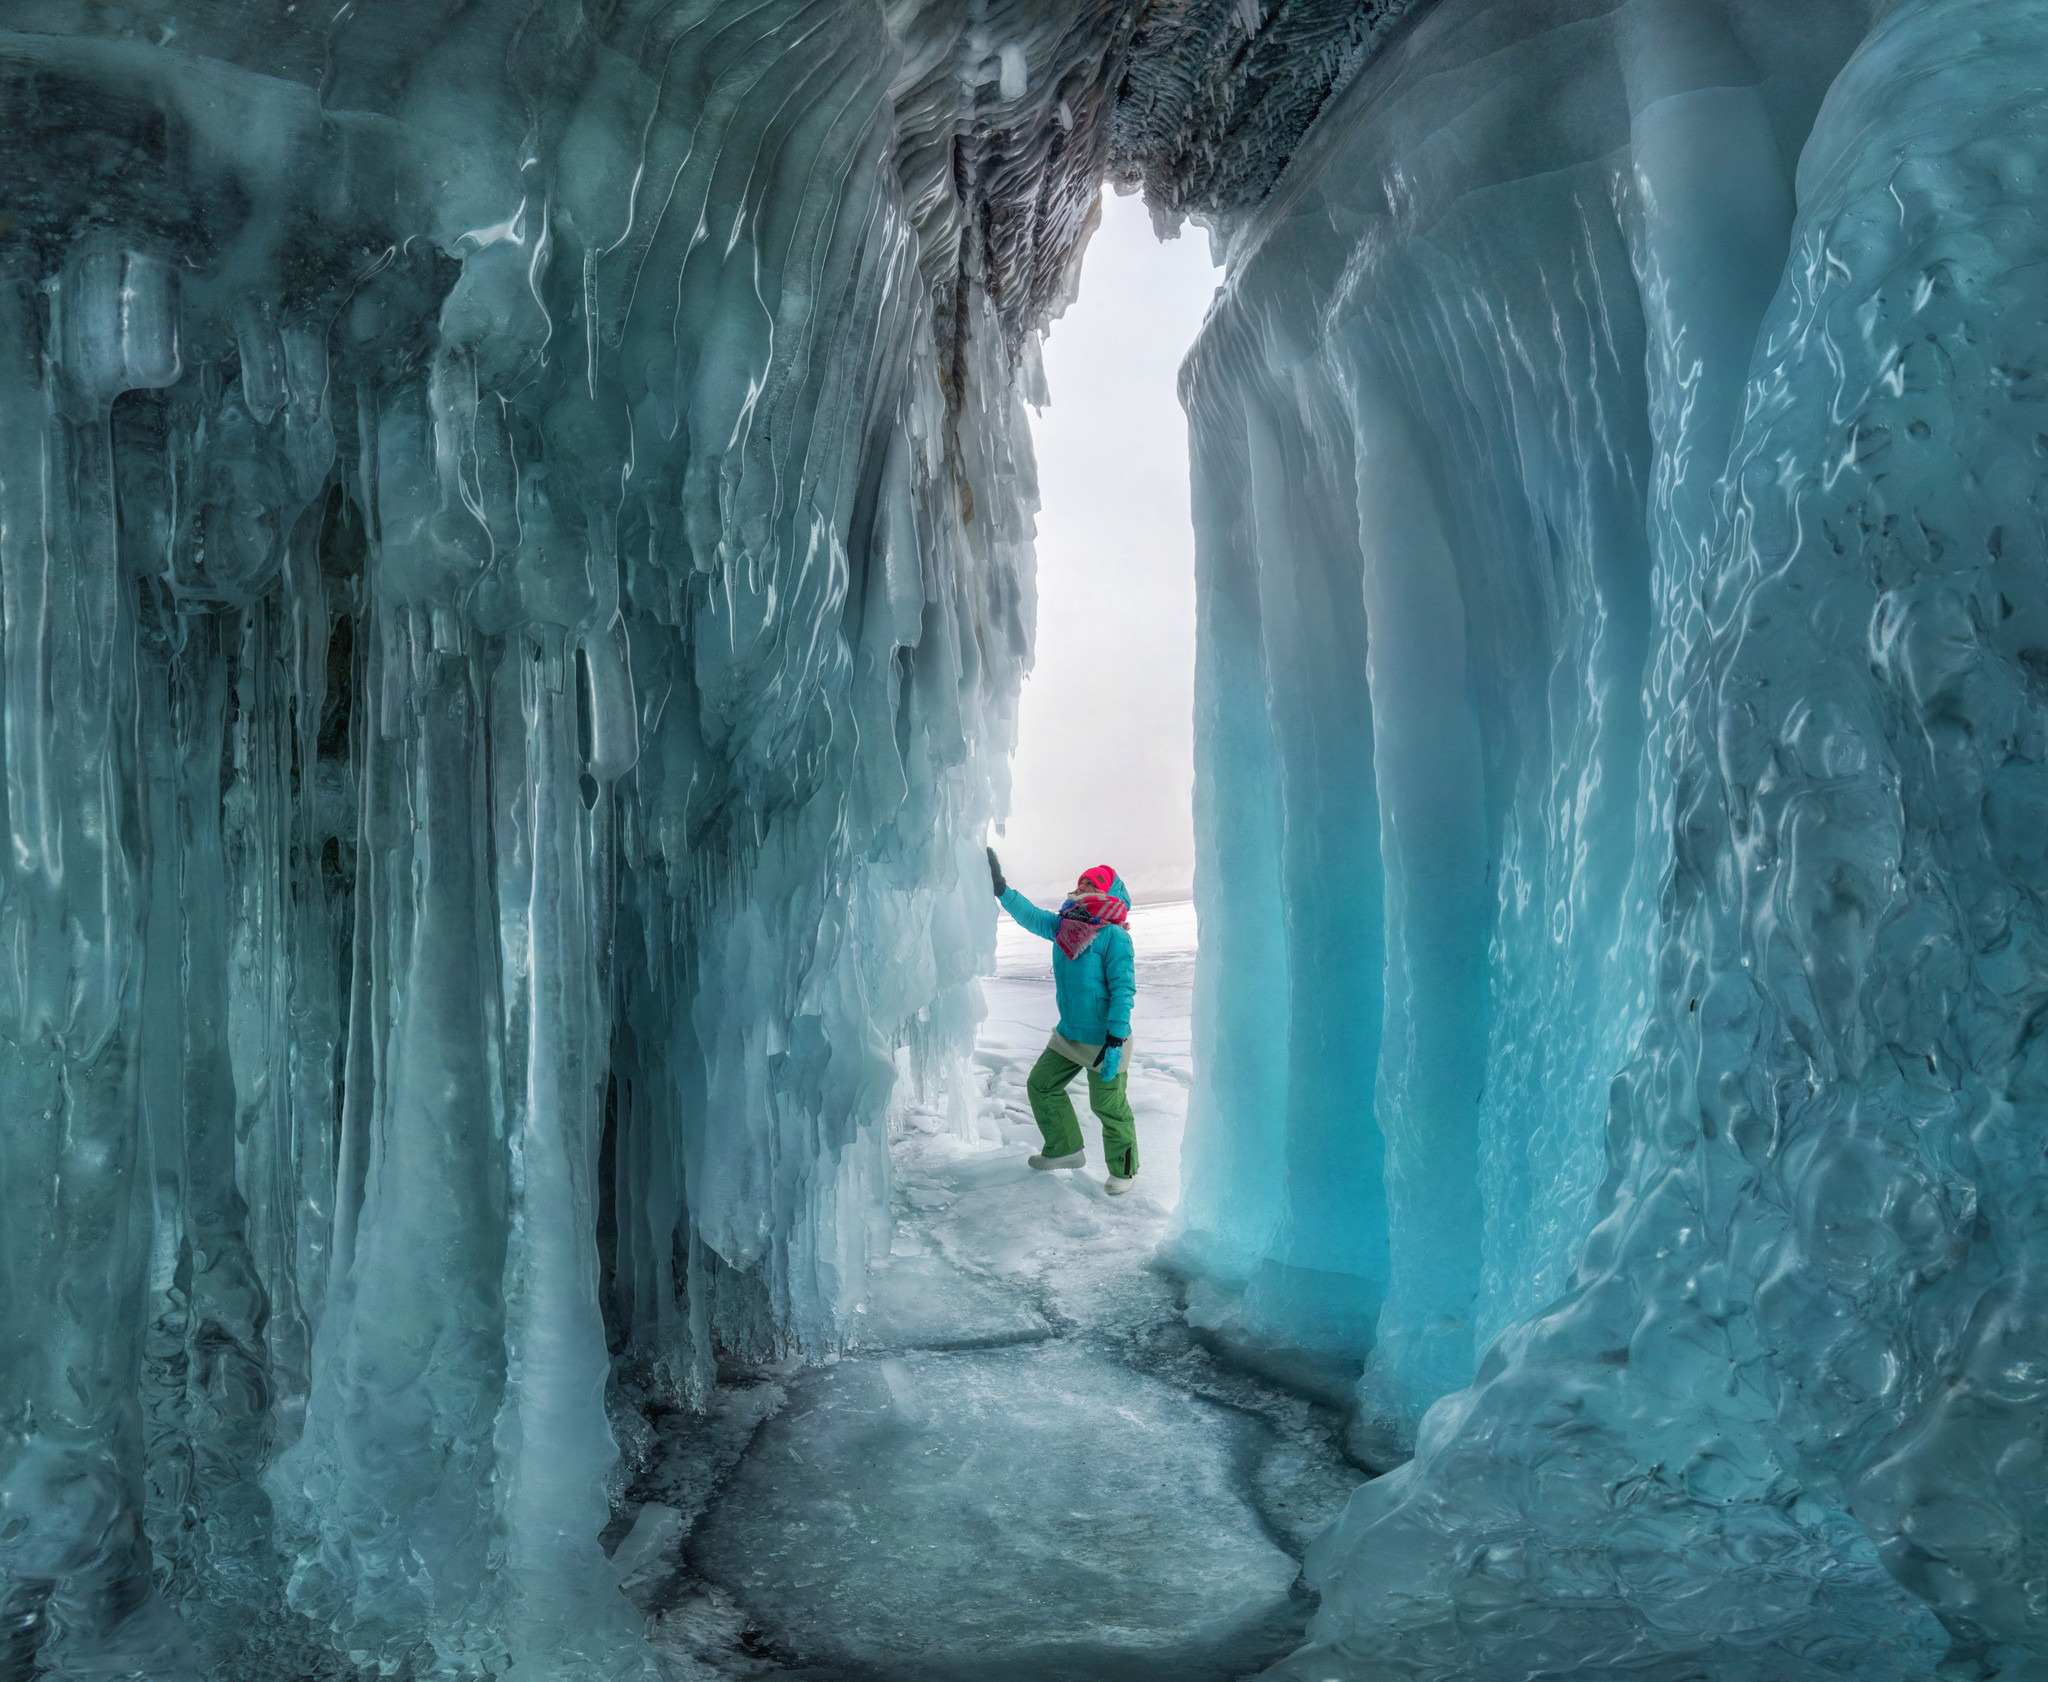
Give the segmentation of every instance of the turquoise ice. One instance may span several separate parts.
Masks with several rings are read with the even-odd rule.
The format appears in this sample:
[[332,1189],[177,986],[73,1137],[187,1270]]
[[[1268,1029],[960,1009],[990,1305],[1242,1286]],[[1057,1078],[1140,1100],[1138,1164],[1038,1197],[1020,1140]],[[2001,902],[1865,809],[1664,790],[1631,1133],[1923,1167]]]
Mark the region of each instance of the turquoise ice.
[[[914,1107],[975,1138],[973,1048],[995,936],[983,865],[1031,656],[1038,335],[1075,286],[1105,177],[1214,242],[1227,280],[1184,371],[1199,538],[1200,965],[1182,1195],[1163,1249],[1200,1331],[1276,1370],[1355,1380],[1348,1441],[1375,1476],[1309,1554],[1320,1611],[1288,1682],[1700,1675],[1721,1682],[2048,1675],[2048,1302],[2040,1282],[2048,802],[2048,287],[2042,0],[479,0],[464,6],[9,3],[0,13],[0,1672],[61,1678],[643,1677],[661,1665],[605,1546],[681,1547],[618,1506],[655,1414],[733,1421],[720,1370],[818,1371],[857,1337],[890,1235],[891,1132]],[[1248,1571],[1238,1630],[1264,1630],[1290,1564],[1249,1526],[1175,1541],[1208,1582]],[[1035,1314],[919,1264],[883,1292],[902,1326]],[[986,1401],[917,1355],[898,1390],[840,1381],[848,1434],[917,1396]],[[1120,1378],[1077,1416],[1167,1418],[1172,1402]],[[1213,1444],[1185,1451],[1196,1515],[1231,1509]],[[1003,1376],[1079,1371],[1056,1350],[988,1359]]]

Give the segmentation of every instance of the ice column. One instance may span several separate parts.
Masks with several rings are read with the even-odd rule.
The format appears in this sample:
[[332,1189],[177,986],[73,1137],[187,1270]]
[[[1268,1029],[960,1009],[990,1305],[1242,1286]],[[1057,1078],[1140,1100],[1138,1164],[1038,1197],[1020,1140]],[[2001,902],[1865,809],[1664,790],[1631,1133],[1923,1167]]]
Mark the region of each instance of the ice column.
[[[149,1593],[150,1557],[134,1495],[144,1436],[137,1398],[148,1232],[134,1191],[147,1163],[137,1119],[144,1057],[137,936],[144,897],[134,854],[139,801],[135,783],[136,637],[117,556],[110,410],[121,395],[167,387],[179,377],[178,279],[170,263],[109,243],[81,250],[52,277],[10,268],[0,280],[0,652],[4,665],[7,845],[0,905],[0,1076],[8,1119],[0,1144],[11,1313],[0,1371],[11,1436],[0,1476],[6,1519],[5,1638],[26,1657],[42,1645],[73,1671],[133,1671],[181,1650],[182,1634]],[[210,1184],[192,1218],[208,1226],[233,1198]],[[198,1148],[218,1165],[219,1123]]]
[[[1325,111],[1266,204],[1220,221],[1232,255],[1227,293],[1183,375],[1195,440],[1203,601],[1201,712],[1206,1045],[1178,1248],[1192,1266],[1247,1287],[1238,1314],[1262,1340],[1369,1358],[1362,1447],[1395,1458],[1422,1407],[1468,1381],[1485,1343],[1565,1288],[1605,1173],[1601,1115],[1651,1005],[1656,899],[1672,854],[1669,722],[1697,625],[1709,510],[1759,322],[1785,258],[1793,149],[1860,25],[1854,6],[1771,19],[1742,6],[1546,10],[1462,3],[1440,6],[1400,37]],[[1333,1071],[1326,1122],[1308,1122],[1299,1086],[1306,1064]],[[1295,947],[1302,930],[1340,930],[1342,955]],[[1329,637],[1305,643],[1295,616]]]
[[[1309,1562],[1323,1605],[1288,1679],[1695,1674],[1740,1679],[2034,1675],[2041,1664],[2043,1540],[2038,1061],[2043,599],[2038,92],[2048,53],[2039,7],[1985,0],[1780,8],[1745,4],[1528,7],[1444,0],[1390,46],[1321,117],[1266,205],[1229,223],[1231,284],[1185,376],[1199,459],[1216,475],[1203,500],[1207,950],[1271,955],[1207,981],[1215,1022],[1299,1012],[1305,976],[1274,1006],[1270,911],[1296,820],[1287,743],[1304,669],[1370,719],[1333,781],[1374,766],[1386,959],[1353,1011],[1380,1024],[1372,1120],[1384,1144],[1384,1266],[1340,1283],[1380,1312],[1363,1396],[1385,1442],[1419,1415],[1412,1462],[1362,1488]],[[1244,1279],[1289,1256],[1306,1221],[1338,1225],[1356,1209],[1267,1151],[1259,1220],[1233,1223],[1223,1125],[1251,1112],[1285,1145],[1270,1066],[1213,1060],[1200,1091],[1183,1247]],[[1366,623],[1362,658],[1317,666],[1272,607],[1304,549],[1268,512],[1288,486],[1327,484],[1330,462],[1355,479],[1356,545],[1309,558],[1312,588],[1347,567]],[[1246,1294],[1245,1316],[1282,1341],[1317,1329]],[[1333,871],[1315,889],[1334,908],[1367,890]]]

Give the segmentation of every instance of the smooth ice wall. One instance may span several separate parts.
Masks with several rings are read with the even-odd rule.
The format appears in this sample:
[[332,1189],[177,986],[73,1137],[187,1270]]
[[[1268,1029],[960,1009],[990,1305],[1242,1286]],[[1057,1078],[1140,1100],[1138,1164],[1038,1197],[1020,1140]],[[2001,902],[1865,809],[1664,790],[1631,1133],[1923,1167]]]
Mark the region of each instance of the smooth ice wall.
[[[900,1082],[936,1082],[968,1049],[992,932],[978,837],[999,808],[1030,624],[1029,324],[1074,255],[1102,168],[1104,91],[1087,7],[884,12],[864,4],[355,6],[337,14],[178,3],[135,39],[119,13],[23,1],[0,34],[0,138],[13,184],[0,246],[0,1099],[0,1669],[58,1676],[315,1676],[339,1665],[430,1676],[634,1674],[646,1655],[598,1544],[616,1452],[606,1404],[614,1376],[671,1399],[702,1392],[719,1349],[750,1358],[829,1349],[886,1209],[886,1122]],[[1025,213],[988,184],[1028,181]]]
[[1374,1352],[1366,1403],[1397,1443],[1424,1404],[1470,1379],[1477,1350],[1565,1287],[1603,1175],[1606,1089],[1629,1055],[1650,1006],[1657,896],[1670,861],[1669,724],[1697,618],[1709,509],[1755,333],[1785,260],[1793,162],[1821,95],[1865,22],[1866,6],[1448,5],[1419,20],[1323,117],[1267,207],[1225,226],[1233,247],[1226,297],[1183,374],[1196,451],[1202,606],[1203,1066],[1180,1248],[1212,1273],[1247,1281],[1247,1329],[1274,1341]]
[[[2048,1645],[2041,1175],[2043,652],[2041,181],[2048,11],[2032,0],[1914,0],[1888,6],[1442,1],[1327,110],[1268,206],[1235,224],[1227,297],[1185,372],[1200,496],[1204,1073],[1190,1130],[1183,1246],[1243,1279],[1271,1337],[1307,1339],[1335,1318],[1258,1287],[1352,1244],[1351,1302],[1379,1316],[1364,1401],[1399,1426],[1422,1416],[1412,1462],[1362,1488],[1312,1553],[1313,1644],[1273,1674],[1298,1680],[1708,1674],[1721,1682],[2037,1674]],[[1347,986],[1350,1158],[1324,1160],[1336,1116],[1301,1095],[1301,1053],[1327,1038],[1335,986]],[[1381,946],[1347,978],[1299,945],[1308,919]],[[1329,615],[1356,616],[1360,641],[1318,645]]]

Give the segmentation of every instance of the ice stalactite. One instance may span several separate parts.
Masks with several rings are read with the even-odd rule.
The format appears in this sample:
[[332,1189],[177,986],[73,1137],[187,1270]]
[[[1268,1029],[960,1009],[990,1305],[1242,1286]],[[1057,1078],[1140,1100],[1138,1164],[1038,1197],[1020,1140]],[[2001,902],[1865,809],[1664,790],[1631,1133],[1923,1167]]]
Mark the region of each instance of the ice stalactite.
[[150,13],[20,4],[0,37],[0,104],[13,192],[0,236],[0,650],[5,762],[0,1171],[0,1551],[7,1675],[639,1675],[647,1655],[603,1553],[617,1389],[700,1397],[718,1360],[831,1350],[887,1208],[886,1124],[902,1082],[936,1086],[967,1052],[990,931],[978,841],[1004,800],[1014,701],[1030,653],[1032,472],[1022,416],[1040,326],[1086,237],[1128,25],[1113,8],[484,4],[444,14],[391,0],[316,18],[189,1]]
[[[1256,1335],[1308,1345],[1369,1313],[1365,1441],[1413,1461],[1361,1489],[1309,1561],[1323,1607],[1285,1678],[1802,1677],[2035,1676],[2048,1645],[2041,1604],[2038,1161],[2040,606],[2038,95],[2048,34],[2039,6],[1974,0],[1824,6],[1440,3],[1393,40],[1325,110],[1263,206],[1221,218],[1231,280],[1183,379],[1201,476],[1203,933],[1208,1034],[1249,1021],[1287,1057],[1231,1052],[1209,1061],[1192,1111],[1183,1257],[1247,1285],[1238,1314]],[[1327,1091],[1301,1082],[1310,1046],[1330,1049],[1326,922],[1379,945],[1352,994],[1352,1118],[1377,1136],[1333,1172]],[[1333,1240],[1352,1247],[1347,1277],[1322,1273]]]
[[1743,1678],[2033,1675],[2043,1650],[2041,1309],[2034,1296],[2042,722],[2037,101],[2048,35],[2038,0],[1592,0],[1125,4],[1120,0],[509,0],[307,8],[15,0],[0,54],[0,1106],[0,1670],[11,1676],[636,1675],[648,1658],[597,1541],[630,1398],[701,1399],[719,1361],[830,1352],[885,1216],[891,1107],[960,1067],[991,935],[979,860],[1030,655],[1033,336],[1068,290],[1105,174],[1210,227],[1230,280],[1186,372],[1200,541],[1201,1052],[1176,1257],[1229,1288],[1241,1337],[1365,1363],[1358,1446],[1392,1464],[1317,1547],[1315,1644],[1281,1674],[1501,1679],[1549,1670]]

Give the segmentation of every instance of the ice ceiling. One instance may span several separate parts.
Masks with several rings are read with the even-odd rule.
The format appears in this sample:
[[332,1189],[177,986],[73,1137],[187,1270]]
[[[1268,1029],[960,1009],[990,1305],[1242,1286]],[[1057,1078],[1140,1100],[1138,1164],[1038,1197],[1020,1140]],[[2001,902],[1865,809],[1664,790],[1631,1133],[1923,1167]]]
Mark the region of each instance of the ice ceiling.
[[943,1088],[970,1046],[992,931],[978,842],[1004,804],[1016,689],[1031,659],[1034,335],[1066,291],[1105,174],[1213,230],[1230,279],[1186,370],[1200,555],[1200,1060],[1174,1261],[1233,1292],[1243,1337],[1366,1360],[1353,1438],[1381,1466],[1310,1559],[1322,1609],[1288,1682],[2048,1677],[2048,227],[2048,14],[2026,0],[714,0],[4,0],[0,57],[0,1677],[637,1677],[652,1663],[600,1547],[623,1393],[702,1396],[718,1358],[830,1351],[885,1220],[891,1106]]

